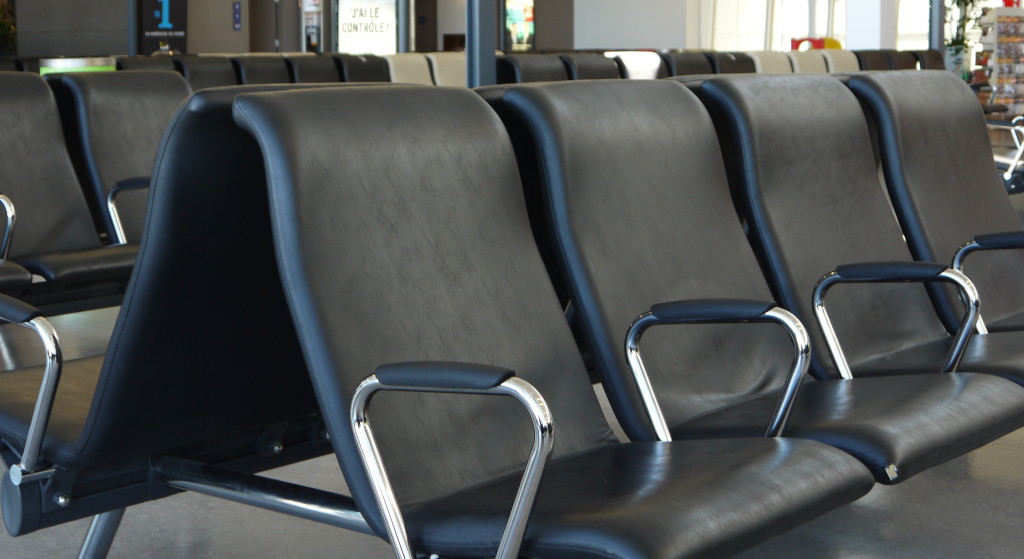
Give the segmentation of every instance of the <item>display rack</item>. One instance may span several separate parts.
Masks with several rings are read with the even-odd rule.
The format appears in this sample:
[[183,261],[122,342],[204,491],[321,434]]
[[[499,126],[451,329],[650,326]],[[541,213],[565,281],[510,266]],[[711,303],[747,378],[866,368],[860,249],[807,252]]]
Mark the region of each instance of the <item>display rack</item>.
[[1024,8],[993,8],[980,21],[982,28],[982,42],[983,50],[977,58],[980,63],[985,61],[989,75],[989,82],[993,87],[991,102],[1008,106],[1011,114],[1024,114]]

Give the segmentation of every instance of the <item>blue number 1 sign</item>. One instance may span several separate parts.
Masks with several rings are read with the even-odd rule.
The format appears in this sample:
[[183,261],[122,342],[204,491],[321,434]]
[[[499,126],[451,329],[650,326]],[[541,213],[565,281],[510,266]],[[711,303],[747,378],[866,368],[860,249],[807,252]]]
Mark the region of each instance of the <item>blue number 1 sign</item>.
[[173,29],[173,25],[170,21],[170,0],[158,0],[162,5],[161,14],[162,18],[161,22],[157,25],[158,29]]

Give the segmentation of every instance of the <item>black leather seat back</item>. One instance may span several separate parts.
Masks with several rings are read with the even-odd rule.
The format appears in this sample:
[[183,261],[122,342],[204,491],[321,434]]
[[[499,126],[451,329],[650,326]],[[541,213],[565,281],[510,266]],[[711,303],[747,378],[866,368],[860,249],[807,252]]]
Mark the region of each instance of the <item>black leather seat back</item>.
[[161,71],[175,71],[174,60],[169,56],[160,55],[152,56],[140,55],[138,56],[123,56],[115,57],[115,63],[117,70],[128,71],[140,70]]
[[239,83],[230,59],[224,56],[203,56],[188,55],[174,57],[175,68],[186,78],[193,90],[230,85],[235,85]]
[[332,53],[332,57],[336,63],[342,82],[391,82],[390,70],[386,59],[380,56],[372,55],[358,55],[338,53]]
[[173,118],[158,152],[140,255],[115,326],[83,434],[76,443],[73,464],[94,465],[229,436],[286,421],[306,418],[317,413],[316,402],[284,297],[273,252],[264,168],[258,145],[232,121],[231,108],[235,96],[244,92],[275,90],[284,87],[320,87],[324,86],[244,86],[197,91]]
[[295,83],[329,83],[341,81],[337,66],[332,58],[327,56],[294,56],[284,58],[290,73],[291,81]]
[[[889,193],[915,259],[948,262],[963,243],[981,234],[1023,230],[1002,182],[993,170],[991,150],[984,115],[971,89],[951,72],[911,71],[852,76],[848,84],[877,123],[884,170]],[[984,319],[992,322],[1024,311],[1024,290],[1015,278],[1024,277],[1024,262],[1019,251],[1003,250],[976,253],[968,259],[965,270],[979,289]],[[963,311],[958,297],[936,288],[932,293],[941,317],[950,329],[958,325]]]
[[[489,99],[506,121],[515,146],[525,186],[536,188],[547,218],[562,280],[568,285],[601,377],[621,423],[632,438],[652,439],[652,431],[632,388],[623,348],[627,327],[633,319],[656,303],[695,298],[740,298],[771,300],[771,295],[733,207],[714,127],[699,100],[681,84],[665,80],[514,86]],[[712,410],[734,404],[778,387],[792,360],[792,348],[783,329],[766,325],[703,325],[654,328],[642,341],[643,358],[669,425],[675,425]]]
[[892,64],[892,60],[888,50],[855,50],[854,52],[858,60],[861,70],[889,70],[893,69]]
[[[715,121],[738,208],[747,222],[752,243],[778,301],[806,323],[814,344],[811,367],[818,377],[834,376],[834,370],[812,309],[812,291],[819,278],[841,264],[878,261],[907,261],[912,259],[880,178],[868,127],[856,97],[838,80],[826,75],[804,74],[788,76],[738,76],[709,78],[700,84],[699,94]],[[838,287],[829,292],[828,309],[851,366],[877,356],[946,337],[945,330],[935,314],[924,288],[919,284],[874,284]]]
[[19,62],[16,58],[10,57],[0,57],[0,71],[22,71],[22,67],[19,66]]
[[918,60],[914,53],[910,51],[905,51],[887,50],[886,52],[889,58],[891,68],[895,70],[916,70],[918,67]]
[[[531,237],[512,148],[497,115],[470,89],[406,86],[329,90],[245,96],[236,101],[236,118],[257,134],[267,158],[277,246],[287,294],[337,455],[357,503],[375,529],[382,532],[380,519],[353,442],[348,410],[354,388],[380,364],[417,360],[450,360],[507,366],[538,389],[557,418],[554,457],[572,454],[613,441]],[[523,466],[533,443],[529,425],[519,405],[507,398],[387,392],[375,398],[371,410],[374,432],[400,503],[411,503],[450,493],[507,475]]]
[[291,83],[291,77],[284,58],[278,55],[251,55],[249,56],[239,56],[231,58],[239,84],[270,84]]
[[757,72],[753,58],[744,53],[738,52],[708,52],[703,54],[710,60],[714,73],[720,74],[735,73],[752,73]]
[[10,251],[11,257],[100,247],[101,243],[93,223],[64,141],[58,109],[51,90],[39,75],[25,72],[8,72],[0,74],[0,138],[0,163],[1,191],[13,200],[17,213],[17,221]]
[[[89,204],[99,228],[107,233],[108,238],[115,239],[114,227],[106,210],[106,195],[119,180],[150,176],[158,145],[168,124],[180,105],[190,94],[190,87],[179,73],[172,71],[140,71],[127,72],[104,72],[68,73],[50,81],[61,109],[67,141]],[[135,243],[140,239],[145,213],[147,190],[121,192],[115,199],[128,242]]]
[[518,83],[569,80],[569,75],[564,64],[558,55],[550,54],[507,54],[502,56],[498,56],[496,60],[496,79],[498,84],[511,83]]
[[917,58],[920,69],[939,70],[946,70],[944,57],[941,51],[933,49],[928,50],[912,51],[913,55]]
[[670,76],[687,75],[698,75],[715,73],[711,61],[707,55],[703,52],[662,52],[661,56],[667,66]]
[[621,77],[618,66],[613,59],[594,53],[569,53],[559,55],[566,68],[570,80],[591,79],[620,79]]

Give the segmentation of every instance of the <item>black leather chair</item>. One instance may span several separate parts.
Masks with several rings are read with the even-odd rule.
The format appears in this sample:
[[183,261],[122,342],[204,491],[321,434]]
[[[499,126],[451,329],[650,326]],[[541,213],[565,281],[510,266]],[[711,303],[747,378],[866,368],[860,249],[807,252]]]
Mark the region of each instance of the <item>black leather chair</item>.
[[238,84],[268,84],[291,83],[291,77],[284,58],[275,54],[270,55],[252,55],[231,57],[230,59],[236,74]]
[[[979,290],[983,307],[983,321],[989,331],[1024,330],[1024,292],[1016,278],[1024,277],[1024,261],[1018,248],[1024,248],[1024,230],[1000,178],[993,172],[991,147],[983,113],[971,88],[950,72],[896,72],[850,77],[848,84],[875,123],[889,195],[915,260],[951,262],[961,247],[971,241],[962,266]],[[934,288],[929,292],[947,328],[953,328],[962,305],[955,295]],[[967,254],[977,250],[985,251],[966,258]]]
[[[512,148],[499,120],[477,95],[465,89],[412,86],[240,96],[235,105],[236,120],[255,134],[267,158],[276,239],[285,288],[335,450],[358,509],[374,532],[408,553],[477,556],[525,557],[673,557],[728,554],[865,493],[872,480],[864,468],[833,448],[811,442],[771,438],[617,444],[604,419],[530,235]],[[519,394],[518,402],[471,394]],[[556,433],[549,461],[545,464],[553,417]],[[390,487],[385,489],[377,456],[386,464]],[[368,415],[365,408],[378,388],[391,392],[374,398]],[[513,502],[521,478],[525,480],[523,497]],[[534,491],[538,468],[543,468],[543,483]],[[469,392],[470,394],[413,394],[408,392]]]
[[189,85],[176,71],[141,71],[127,72],[99,72],[63,74],[48,81],[54,91],[64,124],[65,138],[97,227],[104,232],[110,242],[118,244],[137,244],[140,240],[146,208],[147,189],[158,146],[166,128],[172,117],[191,92]]
[[618,66],[613,59],[594,53],[565,53],[559,55],[563,62],[570,80],[591,79],[621,79],[621,75]]
[[[699,94],[715,119],[738,209],[750,229],[750,239],[768,277],[775,299],[812,328],[815,352],[811,370],[817,377],[925,373],[951,369],[994,374],[1024,385],[1024,346],[1018,332],[973,334],[958,362],[955,356],[971,322],[964,320],[956,336],[950,336],[936,313],[922,282],[957,282],[963,294],[976,290],[945,264],[914,262],[882,183],[867,122],[856,96],[835,77],[818,75],[707,78],[699,87]],[[867,285],[842,286],[825,302],[821,291],[838,282],[871,282]],[[831,322],[838,339],[821,332]]]
[[117,70],[124,71],[133,71],[137,70],[154,71],[175,71],[174,60],[169,56],[159,55],[153,56],[140,55],[136,56],[121,56],[115,57],[115,65]]
[[[46,426],[36,465],[27,465],[23,454],[43,367],[28,367],[0,374],[0,455],[11,470],[2,479],[3,520],[11,535],[19,535],[96,514],[82,557],[104,557],[125,507],[190,489],[224,496],[259,493],[293,499],[318,497],[321,505],[352,503],[349,499],[247,474],[321,455],[330,449],[283,292],[273,251],[264,168],[258,145],[232,121],[232,100],[241,92],[274,90],[276,86],[242,86],[198,91],[175,116],[162,143],[156,164],[139,262],[104,354],[65,360],[50,416],[35,427]],[[37,313],[4,299],[0,308],[6,321],[33,318]],[[76,339],[61,338],[62,345],[76,345]]]
[[332,53],[331,56],[336,63],[342,82],[390,82],[390,70],[386,59],[380,56],[372,55],[359,55],[339,53]]
[[687,75],[698,75],[715,73],[711,61],[704,52],[662,52],[660,54],[668,70],[670,76]]
[[0,71],[24,71],[24,67],[22,63],[17,58],[11,57],[0,57]]
[[914,70],[918,69],[918,60],[916,56],[913,52],[909,51],[885,50],[886,53],[889,58],[891,70]]
[[235,85],[239,83],[230,59],[224,56],[208,56],[187,55],[173,57],[176,69],[184,76],[193,90],[230,85]]
[[292,83],[331,83],[341,81],[337,66],[332,58],[328,56],[295,56],[285,57]]
[[946,70],[944,57],[941,51],[933,49],[926,50],[911,51],[917,60],[919,64],[920,69],[939,70]]
[[52,93],[43,78],[33,73],[0,73],[0,131],[0,153],[6,154],[0,161],[0,174],[3,178],[3,193],[13,201],[17,218],[8,253],[9,258],[47,281],[32,284],[22,295],[34,304],[48,306],[71,301],[93,304],[117,304],[135,260],[136,248],[104,246],[96,230],[66,148],[57,107]]
[[[803,328],[795,318],[776,307],[734,210],[714,127],[699,100],[684,87],[671,80],[627,83],[569,84],[483,89],[480,93],[497,109],[513,140],[524,186],[526,199],[538,198],[552,238],[538,240],[538,244],[550,243],[559,257],[552,267],[569,287],[607,394],[627,434],[635,440],[651,439],[660,427],[678,439],[774,434],[813,439],[843,449],[864,462],[881,483],[896,483],[1024,425],[1024,389],[1004,379],[980,374],[916,375],[807,382],[795,393],[807,363],[799,358]],[[641,366],[649,375],[664,417],[659,419],[636,397],[631,378]],[[749,324],[678,327],[679,323],[776,322],[782,329]],[[621,350],[633,333],[642,365]],[[787,423],[780,401],[796,398]],[[672,328],[656,328],[643,335],[644,325],[678,324]],[[643,130],[642,136],[622,133],[626,130]]]
[[552,81],[564,81],[569,79],[569,75],[565,65],[557,54],[507,54],[496,57],[496,83],[518,83]]
[[878,50],[857,50],[853,51],[857,58],[861,70],[893,70],[891,54],[892,50],[884,49]]
[[707,52],[703,53],[711,63],[714,73],[718,74],[735,73],[755,73],[756,69],[754,61],[749,55],[741,52]]

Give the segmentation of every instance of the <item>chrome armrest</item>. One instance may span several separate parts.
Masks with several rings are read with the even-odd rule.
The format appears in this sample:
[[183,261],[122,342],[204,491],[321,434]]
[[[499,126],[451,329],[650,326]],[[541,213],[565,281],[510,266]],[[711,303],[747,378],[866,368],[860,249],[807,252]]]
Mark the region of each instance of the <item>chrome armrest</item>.
[[127,179],[120,181],[107,193],[106,204],[108,215],[113,225],[116,245],[123,245],[127,243],[127,239],[123,228],[123,224],[116,206],[115,200],[118,194],[124,191],[131,190],[138,190],[148,188],[150,183],[150,177],[134,177],[136,178]]
[[[951,268],[963,273],[964,261],[972,252],[1009,249],[1024,249],[1024,231],[1010,231],[1006,232],[980,235],[962,245],[956,252],[952,261]],[[983,319],[980,315],[976,329],[979,334],[984,334],[988,332]]]
[[4,320],[35,331],[40,338],[46,354],[46,363],[39,393],[26,436],[26,442],[21,454],[20,462],[10,467],[9,474],[14,485],[19,485],[23,482],[51,476],[53,471],[37,472],[37,468],[45,431],[55,398],[62,367],[62,354],[57,333],[38,309],[6,295],[0,295],[0,319]]
[[0,239],[0,262],[6,261],[8,257],[12,238],[16,221],[16,214],[15,207],[12,200],[4,194],[0,194],[0,205],[2,205],[6,216],[5,228]]
[[892,262],[842,266],[820,278],[813,293],[814,310],[834,361],[842,378],[850,380],[853,376],[827,312],[824,299],[827,292],[833,285],[840,283],[930,282],[934,281],[951,283],[958,287],[966,305],[965,315],[941,370],[947,372],[955,371],[959,363],[970,336],[977,324],[980,316],[980,304],[977,290],[969,278],[961,272],[940,264],[924,262]]
[[769,424],[765,435],[771,437],[780,436],[789,417],[800,383],[809,366],[810,346],[809,337],[802,323],[794,315],[770,302],[726,299],[683,301],[654,305],[650,311],[642,313],[631,324],[626,334],[625,347],[627,362],[644,405],[659,440],[670,441],[672,437],[646,371],[639,348],[640,338],[649,327],[664,324],[696,324],[717,323],[774,322],[780,324],[787,330],[794,345],[794,360],[781,396]]
[[[373,435],[368,414],[370,400],[376,392],[383,390],[498,395],[511,396],[524,405],[530,414],[534,425],[534,444],[496,555],[497,559],[516,559],[546,462],[553,446],[553,420],[546,403],[540,393],[529,383],[510,374],[495,375],[496,367],[453,363],[413,363],[382,366],[359,385],[354,394],[350,410],[350,417],[357,447],[368,474],[371,486],[385,522],[389,538],[397,557],[404,559],[414,559],[402,516]],[[439,378],[443,377],[442,386],[431,386],[427,383],[414,381],[406,384],[390,384],[386,383],[409,381],[413,376],[401,374],[417,367],[427,368]],[[493,382],[479,382],[474,376],[493,380]],[[443,375],[444,370],[455,371],[455,375]],[[473,369],[479,370],[480,375],[473,375]]]

